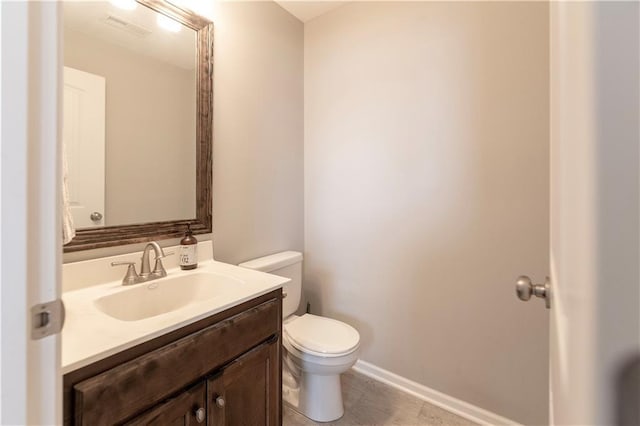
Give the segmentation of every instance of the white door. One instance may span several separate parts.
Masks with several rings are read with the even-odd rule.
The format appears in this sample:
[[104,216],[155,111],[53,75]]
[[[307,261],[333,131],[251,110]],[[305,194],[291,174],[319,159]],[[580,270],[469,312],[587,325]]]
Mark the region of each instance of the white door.
[[[640,66],[639,3],[633,2],[551,2],[551,257],[552,297],[550,341],[550,421],[556,425],[620,425],[621,377],[630,376],[622,371],[640,354],[640,287],[639,166]],[[627,420],[627,424],[639,424],[640,419]],[[636,404],[640,397],[636,394],[631,403]]]
[[60,48],[60,5],[56,2],[1,2],[2,76],[0,183],[0,274],[1,278],[0,327],[1,352],[0,375],[0,424],[13,425],[62,424],[62,385],[60,365],[60,334],[33,340],[30,330],[33,324],[31,306],[60,299],[61,268],[60,163],[59,147],[62,71]]
[[64,66],[64,107],[63,132],[64,150],[68,166],[68,179],[70,206],[76,228],[87,228],[105,225],[104,209],[105,197],[105,77]]

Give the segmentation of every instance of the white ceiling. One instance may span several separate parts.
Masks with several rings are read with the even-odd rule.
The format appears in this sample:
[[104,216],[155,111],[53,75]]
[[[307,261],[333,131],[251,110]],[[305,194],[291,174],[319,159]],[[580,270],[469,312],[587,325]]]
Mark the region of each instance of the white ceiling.
[[[134,10],[126,10],[120,9],[105,1],[64,1],[63,6],[63,20],[65,29],[80,32],[143,55],[151,57],[187,70],[193,70],[195,66],[196,34],[193,30],[183,25],[178,33],[172,33],[158,27],[156,20],[157,12],[138,4]],[[125,22],[139,30],[137,34],[109,24],[107,17],[115,18],[121,22]]]
[[286,10],[303,22],[309,21],[317,17],[350,2],[345,0],[337,1],[321,1],[289,0],[273,0]]

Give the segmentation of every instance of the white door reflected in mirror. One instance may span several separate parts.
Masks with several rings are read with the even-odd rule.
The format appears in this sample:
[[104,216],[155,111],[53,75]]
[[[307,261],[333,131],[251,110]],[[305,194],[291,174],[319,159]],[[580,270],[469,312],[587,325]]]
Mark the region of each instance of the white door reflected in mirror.
[[[68,165],[68,180],[70,200],[70,208],[76,228],[86,228],[104,226],[105,196],[105,77],[85,72],[64,66],[64,97],[63,138]],[[100,217],[94,214],[99,211]]]

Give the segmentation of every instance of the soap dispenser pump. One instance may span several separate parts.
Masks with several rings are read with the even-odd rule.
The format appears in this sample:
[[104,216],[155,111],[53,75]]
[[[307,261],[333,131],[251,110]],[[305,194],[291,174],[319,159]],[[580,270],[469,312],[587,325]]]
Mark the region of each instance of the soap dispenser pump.
[[189,223],[187,226],[188,228],[186,232],[184,237],[180,240],[180,254],[179,258],[180,262],[180,268],[184,270],[189,270],[197,268],[197,239],[193,236]]

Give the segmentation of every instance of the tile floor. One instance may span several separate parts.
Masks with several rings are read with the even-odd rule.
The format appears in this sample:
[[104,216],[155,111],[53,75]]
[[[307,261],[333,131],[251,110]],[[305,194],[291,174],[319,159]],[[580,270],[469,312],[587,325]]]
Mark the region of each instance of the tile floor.
[[316,423],[293,410],[285,404],[283,415],[283,426],[335,425],[388,425],[411,426],[421,425],[456,426],[474,425],[474,423],[375,380],[351,370],[341,376],[343,396],[345,407],[345,414],[341,419],[330,423]]

